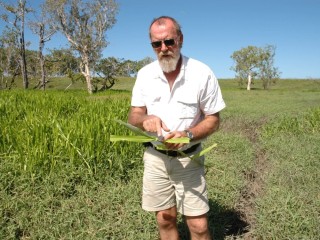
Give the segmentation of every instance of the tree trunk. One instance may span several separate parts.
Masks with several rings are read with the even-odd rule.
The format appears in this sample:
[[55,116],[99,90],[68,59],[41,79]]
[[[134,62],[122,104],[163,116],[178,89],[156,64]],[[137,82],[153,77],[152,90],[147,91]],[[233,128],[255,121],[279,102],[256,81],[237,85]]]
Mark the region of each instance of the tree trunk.
[[91,94],[94,92],[93,88],[91,75],[90,73],[89,60],[88,56],[83,56],[82,59],[83,63],[82,61],[83,66],[81,68],[82,73],[84,76],[86,80],[88,93]]
[[44,57],[42,53],[42,51],[39,55],[40,59],[41,76],[41,81],[42,89],[45,90],[46,86],[46,78],[45,65],[44,67],[45,63]]
[[45,90],[46,84],[46,79],[45,64],[45,60],[43,55],[44,41],[44,27],[45,26],[41,25],[39,31],[40,40],[39,41],[39,57],[41,73],[41,86],[43,90]]
[[85,75],[87,86],[88,93],[91,94],[94,92],[92,83],[91,79],[92,81],[90,74],[90,69],[89,71],[88,66],[84,66],[86,67],[86,75]]
[[24,30],[24,23],[25,17],[24,19],[25,7],[25,1],[21,1],[21,14],[22,12],[21,21],[20,40],[20,58],[21,70],[23,81],[23,85],[25,89],[27,89],[29,84],[27,73],[26,60],[25,49]]
[[247,90],[251,90],[251,86],[252,78],[251,73],[249,73],[248,77]]
[[23,80],[23,85],[25,89],[27,89],[29,84],[27,73],[26,60],[25,49],[25,45],[23,33],[22,32],[20,41],[21,46],[20,51],[20,58],[21,72]]

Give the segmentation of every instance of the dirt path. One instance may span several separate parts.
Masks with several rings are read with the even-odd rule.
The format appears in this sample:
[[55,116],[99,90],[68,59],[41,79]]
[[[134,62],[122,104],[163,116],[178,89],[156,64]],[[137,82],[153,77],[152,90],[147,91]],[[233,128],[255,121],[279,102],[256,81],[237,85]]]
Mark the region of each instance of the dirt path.
[[248,240],[255,239],[253,233],[256,223],[256,208],[255,201],[263,193],[264,183],[264,178],[268,171],[269,165],[268,167],[267,156],[259,141],[259,131],[266,122],[266,119],[262,119],[257,121],[251,122],[238,121],[234,119],[233,120],[224,122],[221,128],[225,131],[235,132],[240,130],[240,134],[247,138],[251,142],[254,153],[253,167],[245,172],[243,172],[246,182],[244,187],[240,191],[240,196],[235,205],[235,211],[238,216],[236,222],[233,223],[235,230],[231,235],[237,239],[243,239]]
[[255,157],[254,161],[253,168],[244,173],[247,182],[243,189],[241,189],[241,193],[240,197],[237,202],[236,206],[236,210],[239,211],[242,220],[248,224],[247,231],[241,237],[246,240],[255,239],[251,231],[255,228],[256,218],[255,199],[263,193],[264,183],[264,177],[267,172],[269,168],[265,151],[263,150],[259,141],[259,137],[258,132],[266,121],[262,120],[261,122],[255,123],[251,123],[247,125],[243,128],[243,132],[245,136],[249,139],[252,144],[253,148],[255,152]]

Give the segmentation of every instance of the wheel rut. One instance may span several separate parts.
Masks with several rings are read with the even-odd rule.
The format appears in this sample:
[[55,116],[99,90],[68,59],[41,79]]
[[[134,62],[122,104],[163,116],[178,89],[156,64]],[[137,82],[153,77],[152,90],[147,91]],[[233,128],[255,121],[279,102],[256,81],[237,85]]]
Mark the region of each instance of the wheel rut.
[[240,214],[241,219],[248,224],[244,232],[241,236],[242,239],[248,240],[255,239],[254,232],[255,227],[257,219],[256,218],[256,199],[263,194],[265,184],[264,180],[269,168],[266,151],[263,149],[259,140],[259,131],[262,127],[266,120],[262,120],[254,123],[247,124],[244,126],[243,133],[250,141],[254,150],[254,158],[253,167],[247,171],[243,172],[246,182],[245,186],[240,190],[240,196],[235,206],[235,208]]
[[240,188],[240,195],[237,201],[236,201],[234,209],[238,216],[239,223],[233,223],[233,225],[239,225],[241,228],[237,228],[237,232],[232,232],[233,239],[243,239],[247,240],[256,239],[254,235],[254,231],[256,224],[256,199],[263,194],[265,182],[264,181],[265,177],[268,172],[270,166],[268,164],[266,151],[262,147],[259,138],[259,131],[266,122],[266,118],[254,121],[247,122],[239,121],[237,123],[231,122],[225,122],[226,125],[221,127],[223,130],[235,132],[240,130],[240,134],[249,140],[254,151],[253,164],[251,168],[242,173],[245,179],[245,184],[241,190]]

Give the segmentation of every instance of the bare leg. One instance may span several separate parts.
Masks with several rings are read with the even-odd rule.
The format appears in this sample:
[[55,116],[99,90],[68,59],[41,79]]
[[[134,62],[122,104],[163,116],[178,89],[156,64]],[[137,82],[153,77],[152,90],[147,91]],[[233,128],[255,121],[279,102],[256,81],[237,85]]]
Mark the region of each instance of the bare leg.
[[164,240],[178,240],[179,238],[176,220],[177,222],[177,212],[176,207],[172,207],[172,208],[156,212],[156,216],[161,239]]
[[196,216],[186,216],[186,221],[191,235],[191,239],[194,240],[211,240],[210,232],[209,232],[207,216],[205,213],[204,215]]

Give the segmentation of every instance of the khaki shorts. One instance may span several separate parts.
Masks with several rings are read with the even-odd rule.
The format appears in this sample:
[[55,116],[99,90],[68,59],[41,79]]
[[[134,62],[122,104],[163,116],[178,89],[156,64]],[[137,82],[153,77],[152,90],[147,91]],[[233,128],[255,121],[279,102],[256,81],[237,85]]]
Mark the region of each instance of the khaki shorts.
[[176,206],[179,213],[188,216],[198,216],[207,213],[209,209],[208,199],[205,179],[204,174],[203,157],[197,160],[201,162],[201,163],[194,161],[187,157],[171,157],[161,153],[150,147],[145,150],[143,159],[144,164],[142,208],[147,211],[158,211],[167,209]]

